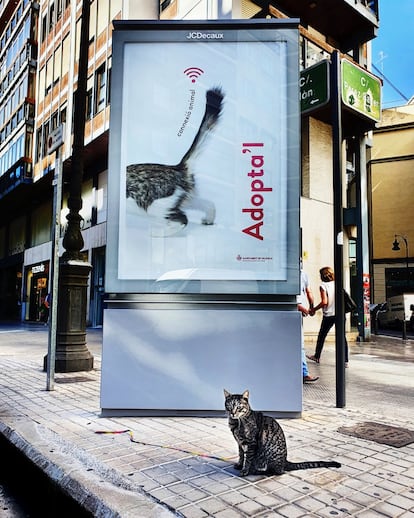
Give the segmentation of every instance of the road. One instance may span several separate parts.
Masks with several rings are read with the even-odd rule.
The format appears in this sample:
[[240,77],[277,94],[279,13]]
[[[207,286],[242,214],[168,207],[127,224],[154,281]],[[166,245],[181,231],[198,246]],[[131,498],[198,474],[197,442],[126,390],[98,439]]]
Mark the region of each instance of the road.
[[15,495],[11,490],[0,481],[0,516],[3,518],[28,518],[31,516],[30,512],[25,505],[22,504],[20,497]]

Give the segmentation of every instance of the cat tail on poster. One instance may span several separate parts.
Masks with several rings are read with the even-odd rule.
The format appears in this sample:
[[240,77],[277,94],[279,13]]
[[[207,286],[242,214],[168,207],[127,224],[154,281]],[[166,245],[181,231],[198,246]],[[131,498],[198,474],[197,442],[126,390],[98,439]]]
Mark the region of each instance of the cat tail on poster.
[[331,467],[336,468],[340,468],[341,464],[337,462],[333,461],[314,461],[296,462],[292,462],[286,461],[285,468],[284,466],[285,471],[289,471],[305,469],[310,469],[326,467],[327,468]]
[[209,89],[206,93],[206,102],[205,111],[198,131],[190,147],[183,157],[179,165],[180,167],[186,166],[187,162],[197,151],[204,138],[216,125],[220,117],[222,110],[224,94],[220,87],[216,87]]

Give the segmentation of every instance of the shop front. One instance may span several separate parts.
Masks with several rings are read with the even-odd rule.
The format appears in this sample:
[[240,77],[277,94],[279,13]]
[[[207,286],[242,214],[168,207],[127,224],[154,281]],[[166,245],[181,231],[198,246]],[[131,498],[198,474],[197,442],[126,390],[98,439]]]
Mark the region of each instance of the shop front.
[[31,265],[26,268],[26,305],[24,317],[24,320],[35,322],[42,322],[46,323],[48,319],[48,304],[46,298],[49,291],[49,261],[43,261],[43,262]]
[[21,254],[18,254],[10,260],[5,261],[6,265],[1,265],[0,270],[0,320],[20,320],[21,302],[22,272],[22,259]]

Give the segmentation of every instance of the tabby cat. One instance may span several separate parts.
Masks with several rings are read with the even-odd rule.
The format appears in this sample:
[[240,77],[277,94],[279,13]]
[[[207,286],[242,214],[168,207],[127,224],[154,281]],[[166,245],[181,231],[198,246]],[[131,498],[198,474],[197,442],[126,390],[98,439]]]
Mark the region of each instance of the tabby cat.
[[204,138],[216,126],[221,114],[224,95],[219,86],[206,91],[206,100],[205,111],[198,130],[191,145],[181,160],[177,165],[168,165],[149,163],[128,165],[126,169],[126,197],[134,199],[138,207],[147,211],[155,201],[167,200],[166,204],[162,205],[165,219],[179,230],[187,225],[188,219],[183,209],[191,208],[205,212],[201,223],[205,225],[213,225],[215,218],[215,207],[213,203],[207,200],[199,198],[195,195],[196,182],[191,166],[191,161],[196,155]]
[[250,394],[247,390],[241,394],[232,394],[224,389],[225,401],[225,408],[229,416],[229,426],[239,446],[239,461],[234,467],[239,470],[242,477],[251,474],[270,474],[279,475],[286,471],[324,467],[341,467],[340,463],[333,461],[322,461],[288,462],[287,457],[287,447],[284,433],[278,422],[273,418],[251,409],[248,399]]

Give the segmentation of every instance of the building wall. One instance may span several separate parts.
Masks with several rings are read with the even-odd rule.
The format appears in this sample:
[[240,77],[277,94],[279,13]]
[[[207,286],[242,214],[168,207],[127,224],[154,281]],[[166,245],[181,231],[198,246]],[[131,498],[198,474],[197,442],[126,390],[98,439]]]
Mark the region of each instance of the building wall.
[[[414,235],[414,206],[412,202],[414,190],[414,104],[409,104],[396,108],[383,110],[381,123],[374,133],[370,165],[371,183],[371,206],[372,271],[374,282],[374,291],[373,302],[377,303],[385,301],[387,295],[386,270],[390,268],[399,268],[403,277],[407,267],[406,256],[408,251],[409,269],[413,265]],[[400,251],[392,250],[394,240],[397,233],[400,247]],[[401,235],[407,239],[408,247],[407,251]],[[413,291],[414,285],[410,282],[410,291]]]
[[[302,155],[302,187],[301,210],[302,251],[304,269],[308,274],[315,301],[319,303],[320,268],[327,266],[333,266],[335,236],[334,238],[333,172],[332,125],[310,117],[308,123],[309,132],[301,137],[309,140],[309,154]],[[304,329],[308,340],[315,341],[322,317],[322,312],[318,312],[315,316],[304,320]],[[350,292],[350,284],[351,268],[348,236],[345,231],[343,249],[344,284]],[[346,323],[346,328],[349,332],[351,328],[350,318]],[[346,193],[346,179],[344,174],[343,193]],[[334,337],[334,329],[329,335]],[[343,157],[347,156],[344,148]],[[344,171],[346,165],[344,161]]]
[[[111,44],[112,30],[110,20],[115,19],[158,19],[160,0],[92,0],[91,5],[87,118],[85,132],[85,143],[88,155],[100,159],[88,161],[82,193],[83,201],[83,233],[86,256],[92,263],[97,256],[101,264],[102,250],[105,246],[107,186],[107,165],[105,159],[110,111],[109,89],[112,53]],[[79,51],[81,0],[62,0],[60,13],[56,12],[57,1],[40,0],[36,95],[36,121],[34,131],[34,180],[40,184],[50,180],[55,166],[56,155],[47,153],[48,135],[59,125],[65,122],[65,141],[60,151],[66,166],[66,174],[70,169],[73,99],[77,78],[77,58]],[[301,219],[304,266],[310,277],[312,288],[317,299],[320,267],[333,264],[333,198],[332,175],[332,135],[330,125],[314,117],[305,116],[302,121],[306,127],[306,149],[302,166],[303,180],[301,204]],[[29,302],[31,275],[33,266],[36,276],[50,256],[51,246],[44,221],[47,210],[52,210],[50,197],[38,208],[16,219],[10,225],[11,231],[4,227],[0,227],[0,250],[17,254],[24,252],[24,266],[27,275],[22,287],[25,301]],[[211,18],[230,18],[233,9],[245,12],[246,5],[251,8],[254,3],[238,0],[180,0],[177,9],[162,13],[162,17],[190,19]],[[333,40],[309,26],[300,34],[313,37],[315,41],[302,43],[301,65],[306,67],[329,55],[333,48],[326,43]],[[321,313],[305,322],[305,331],[315,334],[319,326]],[[66,223],[67,196],[65,192],[61,217],[62,231]],[[31,228],[31,240],[27,242],[24,229]],[[14,235],[7,248],[4,244],[9,233]],[[345,239],[344,250],[346,268],[348,243]],[[23,309],[22,318],[27,318],[28,312]],[[104,272],[100,271],[96,275],[100,280]],[[89,295],[93,299],[93,281]]]

